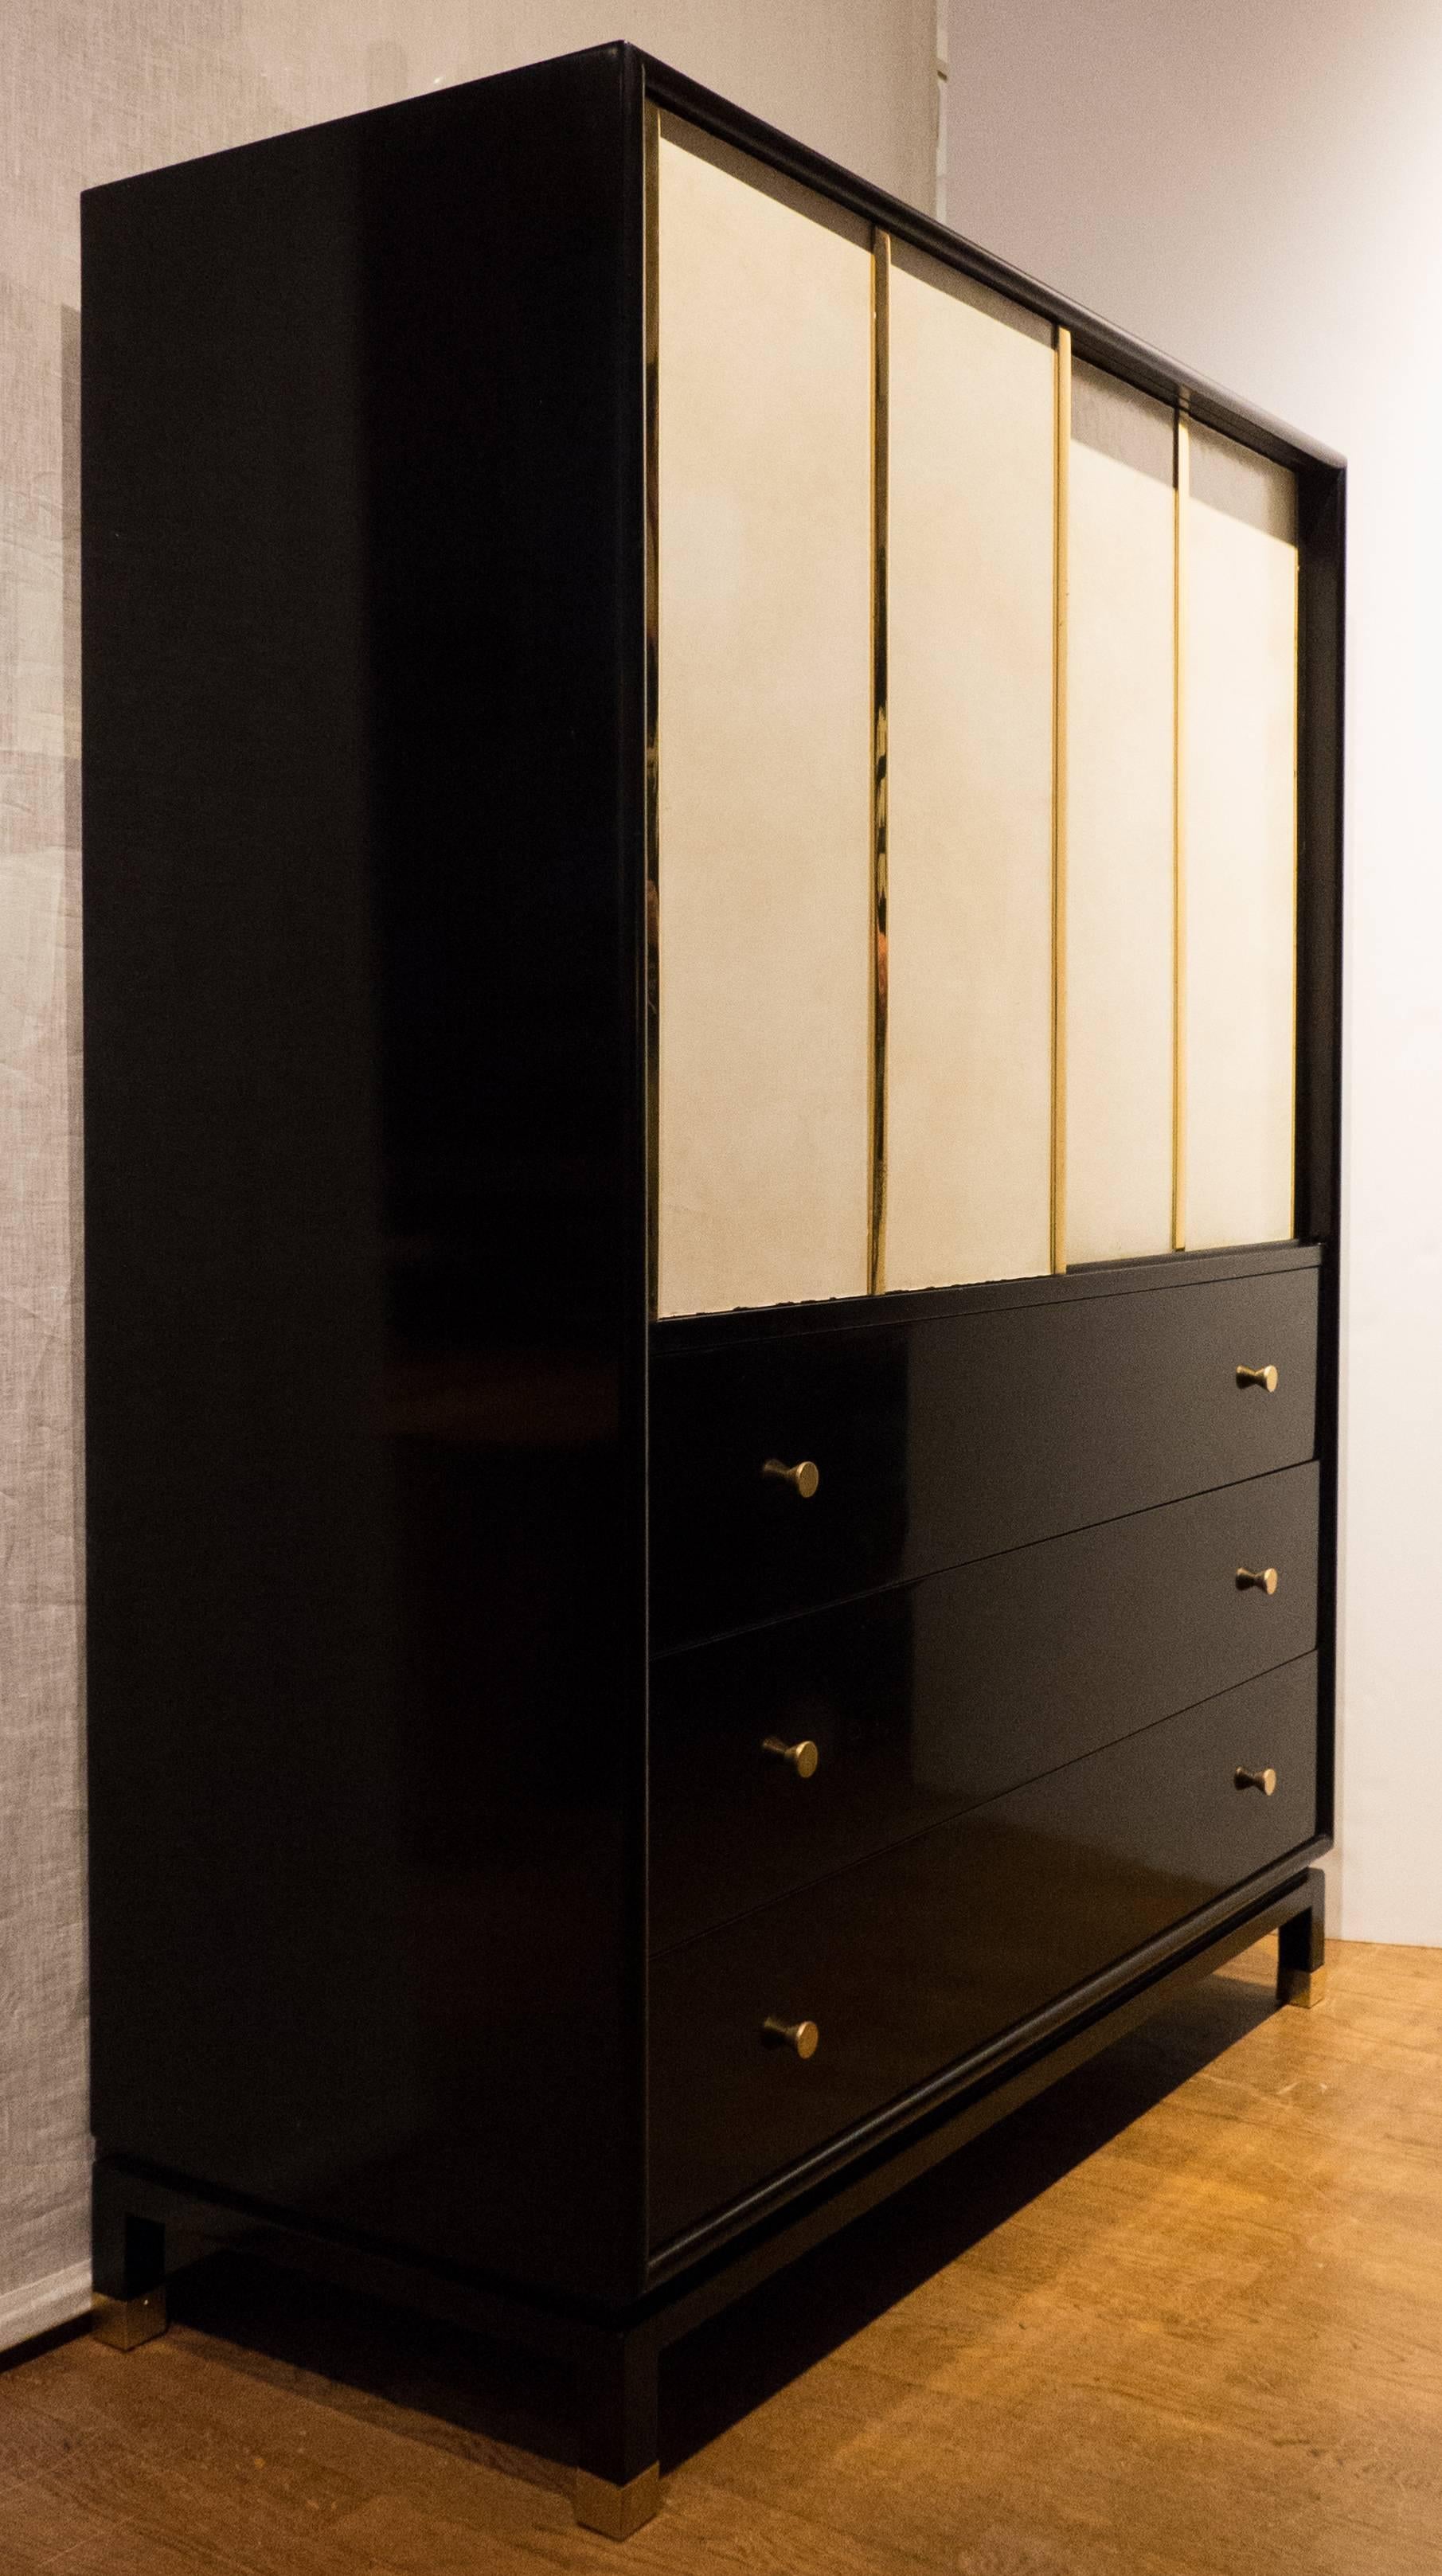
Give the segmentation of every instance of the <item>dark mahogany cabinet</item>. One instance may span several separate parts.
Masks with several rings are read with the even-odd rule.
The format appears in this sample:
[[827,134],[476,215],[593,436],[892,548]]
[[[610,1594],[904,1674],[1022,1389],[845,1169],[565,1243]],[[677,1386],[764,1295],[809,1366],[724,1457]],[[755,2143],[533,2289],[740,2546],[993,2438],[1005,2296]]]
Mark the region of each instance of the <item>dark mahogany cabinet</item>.
[[84,202],[85,1105],[95,2274],[101,2331],[127,2347],[162,2329],[166,2270],[200,2242],[248,2244],[559,2358],[579,2373],[578,2514],[621,2537],[655,2510],[660,2350],[1211,1968],[1276,1930],[1285,1996],[1316,1999],[1331,1818],[1335,1608],[1342,465],[635,51],[614,45],[89,192]]

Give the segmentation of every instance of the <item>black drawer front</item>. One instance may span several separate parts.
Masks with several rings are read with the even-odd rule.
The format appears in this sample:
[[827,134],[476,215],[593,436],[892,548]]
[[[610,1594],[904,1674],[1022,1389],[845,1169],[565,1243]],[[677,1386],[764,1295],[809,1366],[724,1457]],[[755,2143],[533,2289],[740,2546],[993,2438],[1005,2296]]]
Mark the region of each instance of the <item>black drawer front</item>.
[[[710,1636],[1295,1464],[1313,1454],[1317,1271],[1300,1268],[1208,1285],[1155,1288],[925,1321],[722,1341],[700,1352],[668,1351],[658,1338],[651,1369],[652,1643],[658,1648]],[[821,1479],[811,1499],[762,1471],[772,1458],[785,1467],[813,1461]],[[1277,1368],[1276,1392],[1238,1384],[1238,1367]]]
[[[650,1381],[651,1635],[654,1648],[710,1635],[872,1588],[910,1571],[909,1400],[916,1328],[824,1331],[680,1356],[653,1355]],[[762,1471],[772,1458],[782,1465],[818,1464],[821,1482],[809,1499]]]
[[[658,1959],[652,1970],[651,2170],[653,2243],[658,2245],[721,2208],[1314,1836],[1316,1817],[1316,1671],[1309,1655]],[[816,2022],[821,2042],[808,2062],[762,2035],[768,2016],[788,2025]],[[1275,1794],[1236,1785],[1238,1769],[1276,1772]]]
[[[847,1605],[662,1658],[653,1665],[651,1727],[651,1892],[653,1948],[664,1949],[1314,1648],[1319,1469],[1310,1464],[948,1571]],[[816,1770],[804,1777],[771,1746],[816,1747]],[[1271,1571],[1278,1587],[1238,1586],[1238,1571]]]

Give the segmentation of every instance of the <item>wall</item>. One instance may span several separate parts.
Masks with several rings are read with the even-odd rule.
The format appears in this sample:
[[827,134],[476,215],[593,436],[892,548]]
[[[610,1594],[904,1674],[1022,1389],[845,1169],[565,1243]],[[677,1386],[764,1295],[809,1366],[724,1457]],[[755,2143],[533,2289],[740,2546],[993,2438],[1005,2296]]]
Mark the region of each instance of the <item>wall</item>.
[[79,1375],[77,467],[78,192],[85,185],[623,34],[899,193],[930,205],[934,159],[934,0],[546,0],[63,0],[4,0],[0,15],[0,1508],[0,2347],[77,2313],[88,2297],[88,2160],[84,2003]]
[[1343,1708],[1340,1847],[1333,1884],[1347,1936],[1442,1944],[1437,1821],[1442,1812],[1442,1591],[1435,1464],[1442,1432],[1442,1198],[1435,1179],[1442,1109],[1442,768],[1437,756],[1442,637],[1435,601],[1442,556],[1442,485],[1435,458],[1442,351],[1442,20],[1427,0],[1211,0],[1183,12],[1146,0],[953,0],[950,27],[948,218],[956,228],[1350,456],[1348,1047]]

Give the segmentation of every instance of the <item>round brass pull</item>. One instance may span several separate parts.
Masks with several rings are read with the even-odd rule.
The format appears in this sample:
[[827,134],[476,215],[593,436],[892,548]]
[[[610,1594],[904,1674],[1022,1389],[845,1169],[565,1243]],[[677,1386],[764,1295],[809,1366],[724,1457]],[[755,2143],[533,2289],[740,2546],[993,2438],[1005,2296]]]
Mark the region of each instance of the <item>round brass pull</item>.
[[1236,1571],[1236,1583],[1238,1589],[1256,1588],[1269,1597],[1274,1596],[1278,1588],[1279,1578],[1277,1569],[1270,1566],[1260,1570],[1252,1570],[1239,1566]]
[[1239,1365],[1236,1370],[1236,1381],[1239,1388],[1256,1387],[1270,1394],[1278,1389],[1278,1371],[1275,1365],[1268,1364],[1258,1369]]
[[811,1460],[804,1460],[795,1465],[789,1466],[772,1457],[765,1462],[761,1471],[763,1476],[789,1485],[802,1500],[814,1498],[819,1486],[819,1469]]
[[1277,1773],[1271,1766],[1261,1770],[1253,1770],[1239,1767],[1235,1773],[1235,1786],[1239,1791],[1251,1788],[1259,1790],[1268,1798],[1274,1794],[1277,1784]]
[[788,1765],[799,1779],[808,1780],[814,1776],[819,1764],[819,1751],[814,1741],[807,1738],[790,1744],[780,1737],[769,1736],[763,1740],[762,1749],[766,1754]]
[[768,2016],[762,2026],[762,2036],[769,2045],[789,2047],[799,2059],[805,2061],[815,2056],[819,2043],[819,2028],[811,2019],[789,2024],[777,2016]]

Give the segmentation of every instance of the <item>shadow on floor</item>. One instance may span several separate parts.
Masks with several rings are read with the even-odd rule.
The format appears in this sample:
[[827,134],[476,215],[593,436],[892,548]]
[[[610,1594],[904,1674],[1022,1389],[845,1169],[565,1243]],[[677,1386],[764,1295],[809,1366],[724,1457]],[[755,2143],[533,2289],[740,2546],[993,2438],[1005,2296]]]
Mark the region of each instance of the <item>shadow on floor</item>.
[[[937,2168],[678,2344],[663,2357],[661,2396],[663,2468],[687,2458],[986,2236],[1260,2023],[1274,2008],[1270,1984],[1215,1976]],[[171,2318],[219,2341],[233,2366],[442,2447],[486,2458],[504,2449],[507,2467],[540,2483],[557,2484],[573,2451],[571,2389],[564,2373],[519,2353],[227,2253],[201,2262],[171,2282]]]

